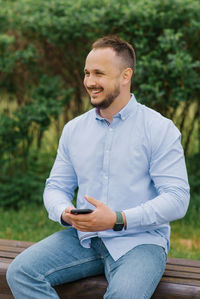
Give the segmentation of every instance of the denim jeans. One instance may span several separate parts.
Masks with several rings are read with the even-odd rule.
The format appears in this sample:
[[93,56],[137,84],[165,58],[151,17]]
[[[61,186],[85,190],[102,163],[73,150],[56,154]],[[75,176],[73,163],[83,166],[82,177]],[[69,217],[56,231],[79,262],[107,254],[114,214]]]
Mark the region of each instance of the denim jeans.
[[96,237],[92,239],[91,248],[83,248],[80,244],[75,228],[71,228],[66,230],[57,232],[45,239],[33,245],[18,255],[8,268],[7,275],[7,280],[15,299],[42,299],[59,298],[53,286],[87,277],[105,273],[108,283],[108,287],[103,299],[134,299],[150,298],[161,278],[165,268],[166,260],[166,254],[162,247],[155,245],[141,245],[134,248],[115,262],[101,240]]

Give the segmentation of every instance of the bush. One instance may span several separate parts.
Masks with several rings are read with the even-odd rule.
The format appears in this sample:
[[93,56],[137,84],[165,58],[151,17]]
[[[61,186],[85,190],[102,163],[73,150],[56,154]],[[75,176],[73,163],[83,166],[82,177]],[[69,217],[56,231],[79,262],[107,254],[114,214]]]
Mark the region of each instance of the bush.
[[51,122],[57,120],[62,109],[65,104],[70,98],[72,90],[63,90],[58,77],[51,78],[42,76],[38,86],[31,91],[32,100],[22,107],[19,108],[12,113],[5,111],[0,115],[0,159],[1,163],[0,186],[1,191],[0,196],[0,206],[12,206],[16,207],[21,205],[25,201],[41,202],[45,179],[48,175],[52,160],[50,157],[55,156],[55,152],[51,153],[46,157],[47,153],[43,154],[42,143],[44,132],[50,127]]
[[191,195],[190,205],[188,211],[186,215],[185,220],[196,225],[196,220],[199,216],[200,210],[200,170],[199,165],[200,157],[200,153],[199,153],[187,158],[187,167],[189,175],[189,179]]

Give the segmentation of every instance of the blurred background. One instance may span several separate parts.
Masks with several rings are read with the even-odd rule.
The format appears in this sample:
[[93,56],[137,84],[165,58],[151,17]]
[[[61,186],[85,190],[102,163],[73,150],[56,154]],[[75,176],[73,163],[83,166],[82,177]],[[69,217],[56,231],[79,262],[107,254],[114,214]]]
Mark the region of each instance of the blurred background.
[[173,121],[182,133],[182,144],[184,148],[191,190],[191,200],[188,212],[184,219],[172,223],[172,238],[170,256],[193,258],[200,258],[200,225],[199,221],[200,203],[200,57],[199,53],[200,43],[200,2],[196,0],[85,0],[0,0],[0,238],[36,241],[63,227],[50,221],[43,206],[42,197],[45,182],[54,161],[60,134],[65,123],[76,116],[91,109],[90,102],[82,84],[85,58],[93,41],[106,34],[117,34],[132,44],[136,50],[137,64],[132,89],[138,101],[156,110]]

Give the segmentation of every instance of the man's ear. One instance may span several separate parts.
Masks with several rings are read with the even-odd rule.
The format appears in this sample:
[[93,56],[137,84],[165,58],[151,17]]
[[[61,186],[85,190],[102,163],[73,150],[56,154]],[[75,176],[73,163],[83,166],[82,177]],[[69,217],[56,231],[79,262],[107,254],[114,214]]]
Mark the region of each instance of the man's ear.
[[121,75],[122,75],[122,85],[128,85],[126,84],[130,83],[133,73],[133,70],[131,68],[127,68],[125,69],[124,69]]

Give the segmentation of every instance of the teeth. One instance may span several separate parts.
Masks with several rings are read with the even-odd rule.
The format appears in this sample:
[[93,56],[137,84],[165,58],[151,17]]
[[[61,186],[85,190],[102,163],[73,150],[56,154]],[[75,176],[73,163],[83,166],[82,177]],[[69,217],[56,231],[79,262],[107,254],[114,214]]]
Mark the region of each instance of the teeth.
[[102,91],[100,90],[93,90],[92,93],[94,94],[96,94]]

